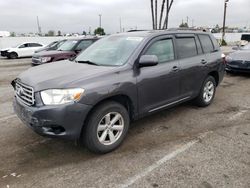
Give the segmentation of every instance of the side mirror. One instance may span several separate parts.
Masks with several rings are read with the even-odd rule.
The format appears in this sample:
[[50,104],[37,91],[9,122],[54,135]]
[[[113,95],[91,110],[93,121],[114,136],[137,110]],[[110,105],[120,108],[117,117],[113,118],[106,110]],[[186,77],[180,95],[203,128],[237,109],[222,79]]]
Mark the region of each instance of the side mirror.
[[76,55],[77,54],[81,52],[81,50],[77,49],[75,51]]
[[143,67],[154,66],[158,64],[158,57],[155,55],[142,55],[139,60],[139,67]]

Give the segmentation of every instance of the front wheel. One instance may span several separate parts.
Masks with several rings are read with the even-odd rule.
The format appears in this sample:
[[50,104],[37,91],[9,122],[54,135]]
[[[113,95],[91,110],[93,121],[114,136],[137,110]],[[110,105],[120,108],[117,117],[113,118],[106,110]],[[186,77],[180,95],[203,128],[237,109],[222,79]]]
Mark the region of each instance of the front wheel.
[[97,153],[106,153],[110,152],[119,147],[128,132],[129,126],[130,121],[127,109],[122,105],[116,102],[110,101],[102,104],[95,109],[91,114],[83,131],[82,138],[86,147],[91,151]]
[[203,107],[207,106],[211,104],[214,98],[216,90],[216,83],[214,77],[210,76],[208,76],[205,80],[203,84],[199,94],[195,101],[198,106]]
[[8,58],[13,59],[17,59],[18,58],[18,54],[15,52],[11,52],[8,56]]

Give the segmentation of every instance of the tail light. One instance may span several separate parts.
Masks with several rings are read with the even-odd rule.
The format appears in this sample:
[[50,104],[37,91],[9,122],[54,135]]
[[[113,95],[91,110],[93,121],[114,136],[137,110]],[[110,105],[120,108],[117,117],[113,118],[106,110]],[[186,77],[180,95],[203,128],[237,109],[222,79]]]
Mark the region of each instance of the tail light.
[[222,52],[221,59],[222,57],[222,61],[225,65],[227,63],[226,59],[226,55],[223,53]]

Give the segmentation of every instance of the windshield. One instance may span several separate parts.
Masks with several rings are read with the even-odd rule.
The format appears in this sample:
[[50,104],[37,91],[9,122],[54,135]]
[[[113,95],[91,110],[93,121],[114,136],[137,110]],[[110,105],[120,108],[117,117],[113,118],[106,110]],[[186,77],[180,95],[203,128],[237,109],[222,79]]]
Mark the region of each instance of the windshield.
[[126,63],[128,59],[133,52],[141,42],[143,39],[143,37],[136,37],[120,36],[114,35],[116,36],[111,36],[101,39],[92,45],[80,54],[76,59],[77,62],[91,62],[97,65],[112,66],[120,66]]
[[57,49],[60,51],[71,51],[78,41],[74,40],[69,40],[65,42]]
[[248,44],[241,48],[244,50],[250,50],[250,43]]

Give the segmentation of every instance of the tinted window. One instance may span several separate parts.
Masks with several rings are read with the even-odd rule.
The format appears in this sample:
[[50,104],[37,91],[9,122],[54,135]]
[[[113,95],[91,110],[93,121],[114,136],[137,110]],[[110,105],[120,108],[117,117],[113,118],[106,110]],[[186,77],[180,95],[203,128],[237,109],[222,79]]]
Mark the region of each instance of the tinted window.
[[242,40],[250,41],[250,35],[248,34],[242,34],[241,39]]
[[161,63],[175,59],[174,58],[174,51],[172,39],[166,39],[158,41],[157,41],[152,44],[148,49],[145,54],[146,55],[156,55],[158,57],[159,63]]
[[84,40],[80,42],[76,48],[76,50],[84,50],[85,49],[93,43],[93,41],[89,40]]
[[22,44],[22,45],[18,47],[20,48],[25,48],[29,47],[27,43],[26,44]]
[[202,50],[200,42],[198,38],[196,36],[195,41],[196,39],[196,44],[198,52],[198,54],[202,54],[203,53]]
[[39,47],[43,45],[36,43],[29,43],[29,47]]
[[178,54],[179,58],[186,58],[190,57],[198,55],[197,54],[197,50],[195,40],[195,38],[191,38],[191,37],[189,38],[177,38],[177,44]]
[[210,35],[199,35],[199,36],[201,43],[204,53],[209,53],[215,50],[214,49],[214,48],[211,40],[209,36]]

